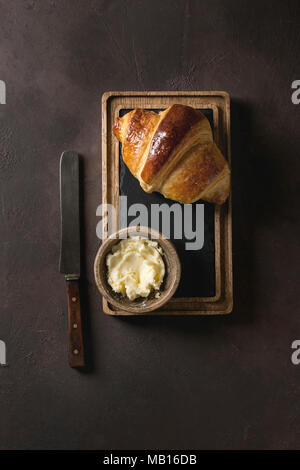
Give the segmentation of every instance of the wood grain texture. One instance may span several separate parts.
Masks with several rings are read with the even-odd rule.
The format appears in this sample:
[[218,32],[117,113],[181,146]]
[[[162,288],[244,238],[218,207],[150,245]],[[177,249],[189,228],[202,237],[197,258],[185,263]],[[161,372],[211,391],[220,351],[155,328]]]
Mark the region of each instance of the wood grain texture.
[[[209,108],[213,110],[214,130],[214,140],[230,164],[231,160],[230,135],[230,99],[228,93],[220,91],[198,92],[159,92],[106,92],[102,98],[102,202],[113,204],[116,209],[116,226],[119,227],[119,145],[112,132],[114,123],[121,109],[132,109],[136,108],[153,109],[162,109],[177,103],[186,105],[201,109]],[[224,205],[215,207],[215,260],[216,282],[216,293],[215,297],[171,298],[166,305],[159,309],[148,313],[154,315],[198,315],[227,314],[232,311],[233,303],[232,258],[232,232],[231,209],[231,194],[228,200]],[[116,309],[103,298],[103,311],[110,315],[130,315],[125,311]],[[103,239],[107,236],[103,226]]]
[[76,279],[72,280],[67,280],[68,317],[68,327],[69,349],[69,364],[71,368],[81,367],[85,366],[83,337],[82,330],[81,306],[80,299],[79,280]]

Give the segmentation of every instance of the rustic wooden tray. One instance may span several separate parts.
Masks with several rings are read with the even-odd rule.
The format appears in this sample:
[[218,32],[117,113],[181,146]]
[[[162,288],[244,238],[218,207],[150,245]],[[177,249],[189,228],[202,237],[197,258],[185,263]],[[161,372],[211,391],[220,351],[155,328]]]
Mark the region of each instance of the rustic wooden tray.
[[[156,193],[150,194],[144,193],[139,184],[126,168],[120,156],[122,148],[112,134],[112,128],[116,117],[122,115],[126,112],[137,107],[158,110],[164,109],[175,103],[185,104],[199,109],[206,114],[210,121],[214,132],[214,139],[226,158],[231,162],[230,147],[230,99],[228,93],[215,91],[207,92],[106,92],[102,98],[102,202],[113,204],[116,209],[116,228],[119,229],[119,200],[120,194],[128,194],[131,203],[142,202],[151,206],[152,203],[162,203],[168,201]],[[198,263],[197,258],[194,254],[192,262],[189,254],[179,247],[179,254],[183,268],[183,277],[189,278],[185,287],[183,278],[183,286],[178,288],[179,296],[173,298],[158,311],[148,313],[152,315],[200,315],[227,314],[232,311],[233,301],[232,262],[232,242],[231,197],[223,206],[216,206],[205,203],[205,211],[208,215],[208,227],[205,236],[211,249],[201,250],[204,254]],[[103,309],[106,314],[115,315],[136,315],[125,311],[117,310],[103,298]],[[199,294],[203,284],[206,290]],[[123,181],[120,185],[120,173]],[[204,282],[210,277],[209,283]]]

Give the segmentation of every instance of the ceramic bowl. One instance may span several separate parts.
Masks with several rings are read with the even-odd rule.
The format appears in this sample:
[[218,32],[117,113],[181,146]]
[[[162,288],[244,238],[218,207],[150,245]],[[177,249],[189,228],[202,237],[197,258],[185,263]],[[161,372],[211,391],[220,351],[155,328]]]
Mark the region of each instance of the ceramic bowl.
[[[106,299],[109,303],[119,310],[125,311],[134,314],[139,314],[156,310],[162,307],[174,294],[179,284],[181,272],[181,267],[179,258],[173,244],[160,233],[148,227],[128,227],[117,232],[104,240],[96,256],[94,266],[94,272],[96,284],[100,292]],[[121,240],[130,236],[140,236],[154,240],[159,244],[163,252],[163,259],[165,266],[165,274],[163,282],[160,289],[160,295],[157,299],[154,294],[146,298],[141,297],[134,300],[131,300],[126,297],[114,292],[107,280],[107,274],[106,257],[111,251],[113,246]]]

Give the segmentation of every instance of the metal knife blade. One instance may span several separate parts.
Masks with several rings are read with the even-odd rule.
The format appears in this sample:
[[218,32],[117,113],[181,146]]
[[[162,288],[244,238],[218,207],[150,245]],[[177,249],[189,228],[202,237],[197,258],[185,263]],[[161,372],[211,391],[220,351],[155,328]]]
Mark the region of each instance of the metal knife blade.
[[77,153],[73,151],[66,151],[62,153],[60,161],[60,198],[61,220],[61,237],[60,260],[59,266],[60,272],[65,274],[67,278],[75,279],[80,277],[80,221],[79,198],[79,157]]

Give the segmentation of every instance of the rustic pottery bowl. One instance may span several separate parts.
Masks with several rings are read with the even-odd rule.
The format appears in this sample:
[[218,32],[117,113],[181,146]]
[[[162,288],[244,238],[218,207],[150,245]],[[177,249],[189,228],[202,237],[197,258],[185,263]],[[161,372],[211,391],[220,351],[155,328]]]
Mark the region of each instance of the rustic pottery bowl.
[[[96,256],[94,266],[94,272],[96,284],[100,292],[106,299],[111,304],[120,310],[138,314],[156,310],[163,306],[174,294],[179,284],[181,272],[181,265],[176,251],[172,243],[168,240],[160,233],[148,227],[138,227],[128,227],[117,232],[104,240]],[[151,239],[158,242],[163,252],[163,259],[165,266],[165,274],[163,282],[159,291],[160,295],[159,298],[155,298],[154,294],[146,298],[140,298],[133,300],[129,300],[128,298],[114,292],[107,281],[107,274],[106,257],[111,251],[112,247],[122,239],[135,235]]]

